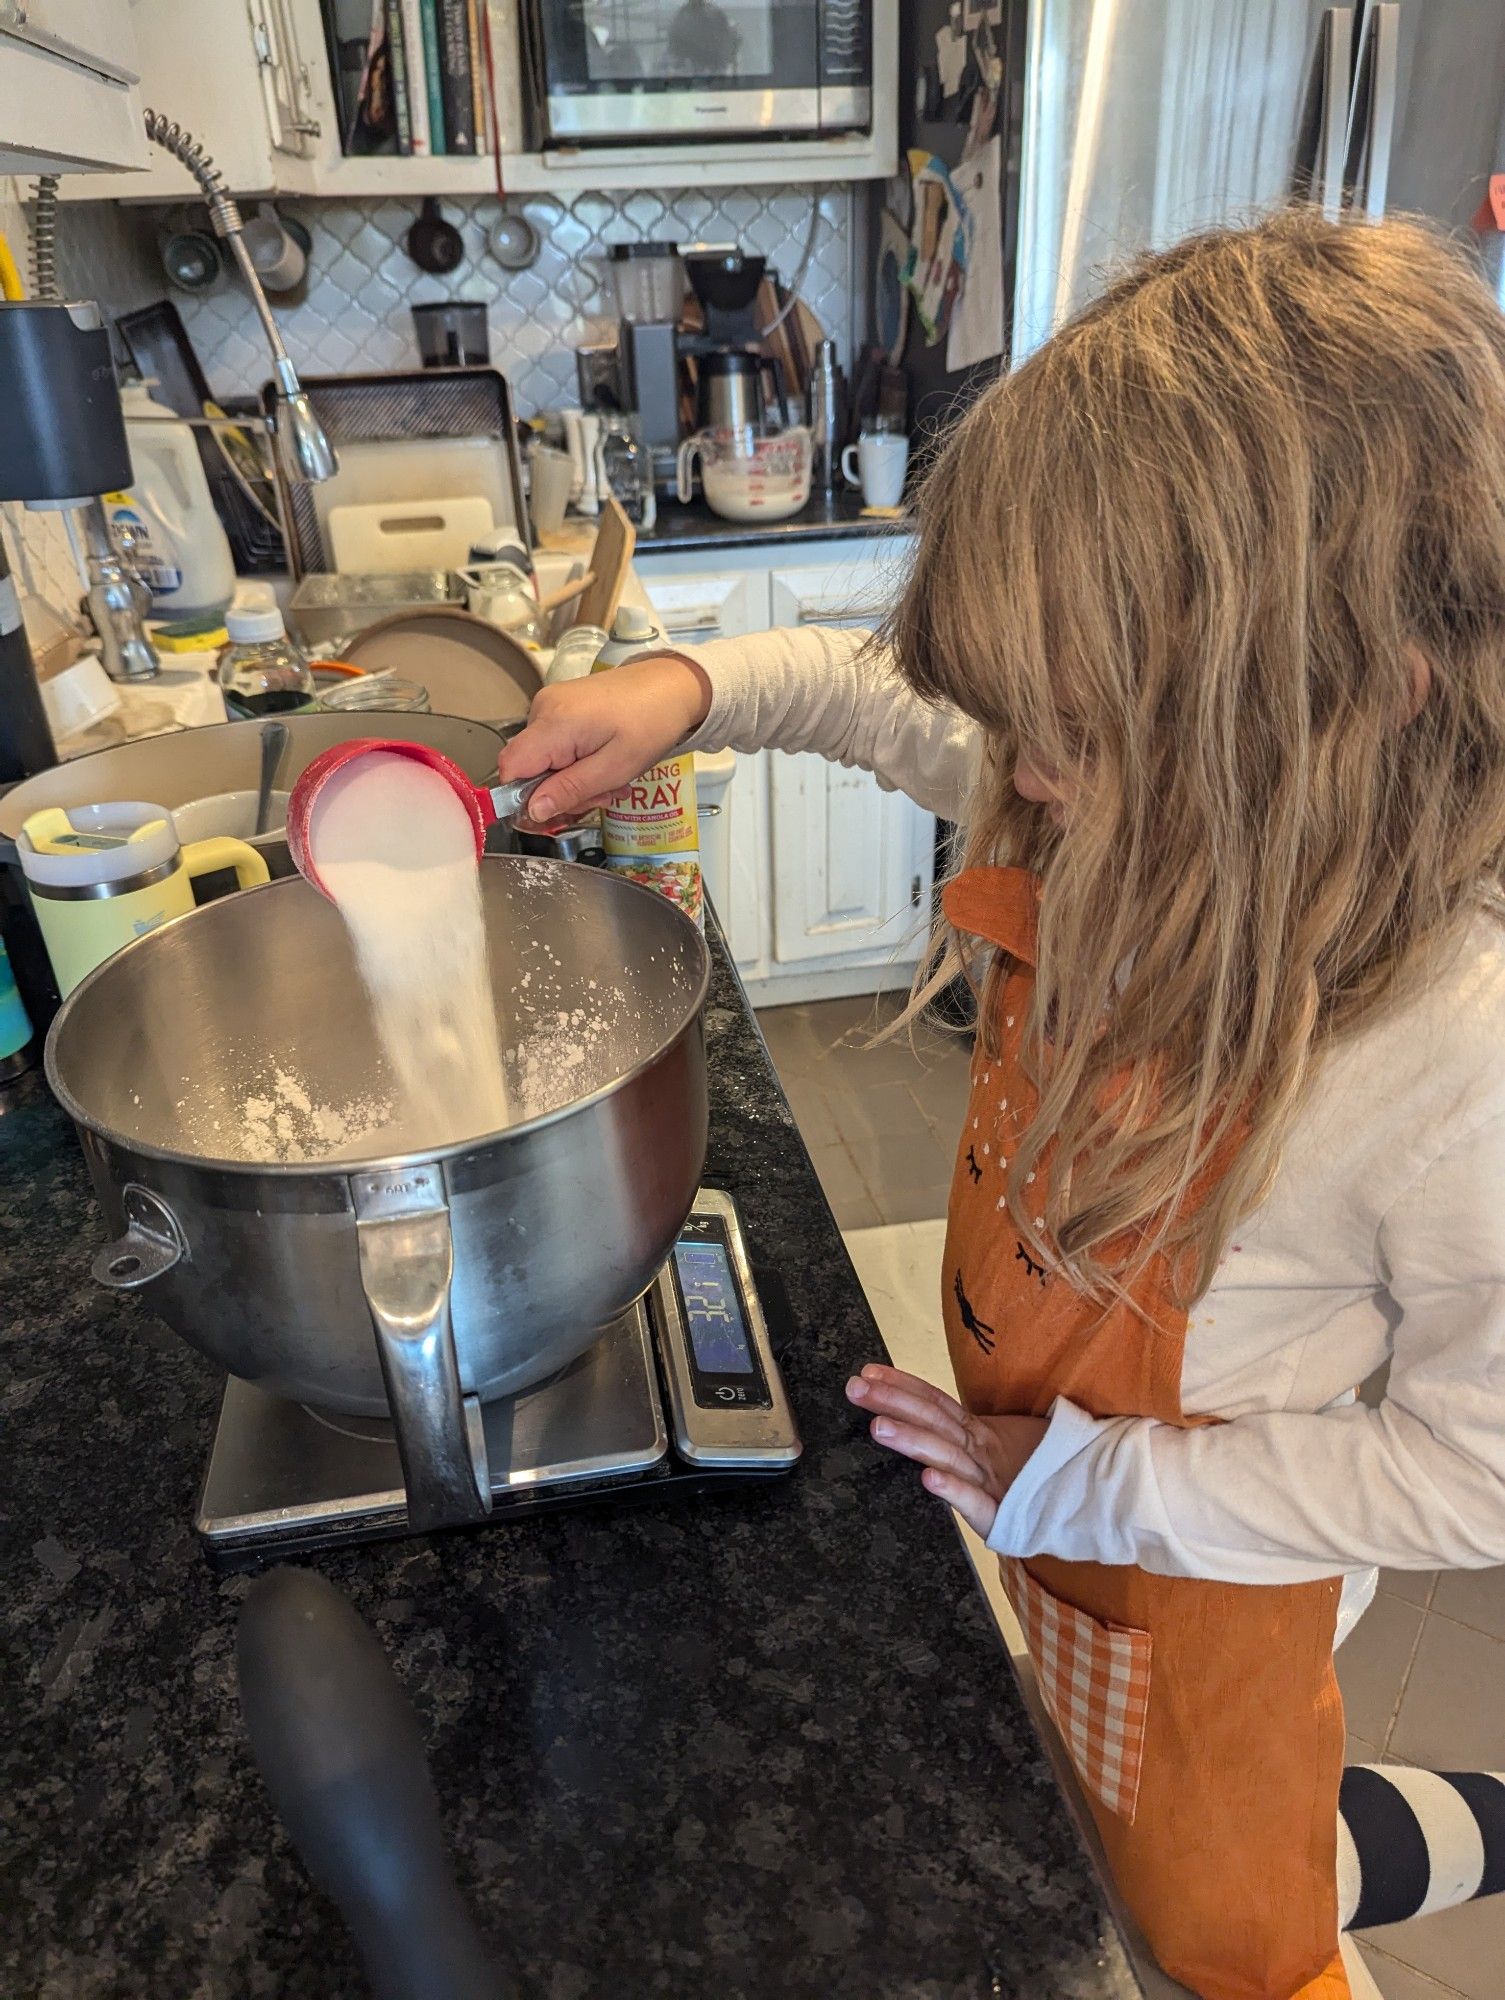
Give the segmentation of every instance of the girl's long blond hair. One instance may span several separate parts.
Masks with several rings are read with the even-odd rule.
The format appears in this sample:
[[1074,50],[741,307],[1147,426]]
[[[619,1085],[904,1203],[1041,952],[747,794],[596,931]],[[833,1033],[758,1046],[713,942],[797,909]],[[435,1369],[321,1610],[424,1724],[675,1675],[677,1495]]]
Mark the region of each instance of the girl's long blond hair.
[[[1042,876],[1037,978],[1025,1049],[1040,1088],[1038,1112],[1010,1161],[1010,1208],[1033,1245],[1102,1297],[1161,1249],[1174,1253],[1185,1297],[1205,1289],[1233,1227],[1267,1191],[1288,1125],[1324,1052],[1414,985],[1439,948],[1500,886],[1505,850],[1505,323],[1472,270],[1419,223],[1333,225],[1295,209],[1244,230],[1215,230],[1141,261],[968,413],[922,488],[917,566],[888,636],[910,686],[977,719],[987,745],[961,864],[1023,864]],[[1021,755],[1076,790],[1064,831],[1013,792],[1012,769]],[[995,955],[981,983],[980,1035],[995,1048],[994,1001],[1010,961]],[[1021,1194],[1054,1141],[1045,1228]],[[943,925],[930,970],[970,957]],[[1234,1154],[1206,1202],[1186,1198],[1204,1171]]]

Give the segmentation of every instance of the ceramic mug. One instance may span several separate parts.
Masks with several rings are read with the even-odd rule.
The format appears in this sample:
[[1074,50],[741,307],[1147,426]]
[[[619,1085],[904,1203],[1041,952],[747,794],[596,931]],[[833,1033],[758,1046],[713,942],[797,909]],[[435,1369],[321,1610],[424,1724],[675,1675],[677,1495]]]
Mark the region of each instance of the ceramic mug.
[[909,453],[909,441],[904,435],[892,432],[864,430],[856,445],[848,445],[841,455],[842,474],[849,484],[860,487],[864,504],[870,507],[897,508],[902,500]]

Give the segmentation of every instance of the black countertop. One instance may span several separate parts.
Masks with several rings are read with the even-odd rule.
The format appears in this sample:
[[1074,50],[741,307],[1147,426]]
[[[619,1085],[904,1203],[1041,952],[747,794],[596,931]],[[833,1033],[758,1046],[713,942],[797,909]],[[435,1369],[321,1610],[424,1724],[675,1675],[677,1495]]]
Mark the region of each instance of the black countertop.
[[636,549],[640,553],[771,545],[775,547],[802,541],[877,537],[913,533],[913,522],[906,517],[891,519],[863,516],[860,495],[844,488],[829,504],[816,497],[799,514],[783,521],[748,524],[717,517],[701,500],[684,506],[674,501],[660,502],[655,527],[637,533]]
[[[785,1367],[807,1452],[790,1480],[676,1506],[560,1513],[478,1532],[362,1547],[317,1560],[375,1626],[421,1715],[463,1889],[528,2000],[904,1997],[908,2000],[1099,2000],[1140,1992],[955,1533],[910,1472],[873,1449],[840,1394],[845,1375],[883,1350],[735,977],[719,955],[708,1017],[713,1085],[710,1179],[738,1196],[756,1261],[783,1269],[798,1327]],[[94,1287],[87,1265],[103,1234],[72,1131],[36,1076],[0,1096],[0,1268],[4,1269],[5,1605],[14,1668],[0,1732],[7,1918],[0,1925],[0,1991],[19,2000],[354,1996],[363,1991],[347,1939],[275,1824],[239,1727],[232,1647],[244,1579],[216,1582],[202,1562],[190,1525],[218,1401],[219,1377],[138,1302]]]

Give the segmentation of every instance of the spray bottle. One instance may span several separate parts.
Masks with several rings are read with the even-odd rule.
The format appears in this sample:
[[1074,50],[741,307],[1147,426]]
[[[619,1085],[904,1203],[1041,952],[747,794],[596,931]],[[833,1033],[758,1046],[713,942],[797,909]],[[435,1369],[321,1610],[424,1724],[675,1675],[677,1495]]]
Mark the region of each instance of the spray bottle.
[[[602,836],[608,867],[662,894],[703,928],[703,894],[693,753],[682,752],[657,763],[614,796],[602,810]],[[619,608],[607,644],[601,649],[593,671],[600,672],[639,656],[670,650],[667,635],[650,612],[632,605]]]

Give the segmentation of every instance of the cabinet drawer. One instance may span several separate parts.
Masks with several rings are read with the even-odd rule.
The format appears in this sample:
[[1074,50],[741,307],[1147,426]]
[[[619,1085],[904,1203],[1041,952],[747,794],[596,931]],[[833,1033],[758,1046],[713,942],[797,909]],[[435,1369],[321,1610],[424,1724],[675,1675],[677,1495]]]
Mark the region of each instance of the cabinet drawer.
[[637,565],[640,580],[671,641],[686,645],[701,644],[718,638],[742,636],[768,627],[767,575],[755,573],[693,573],[685,575],[662,575],[641,559]]

